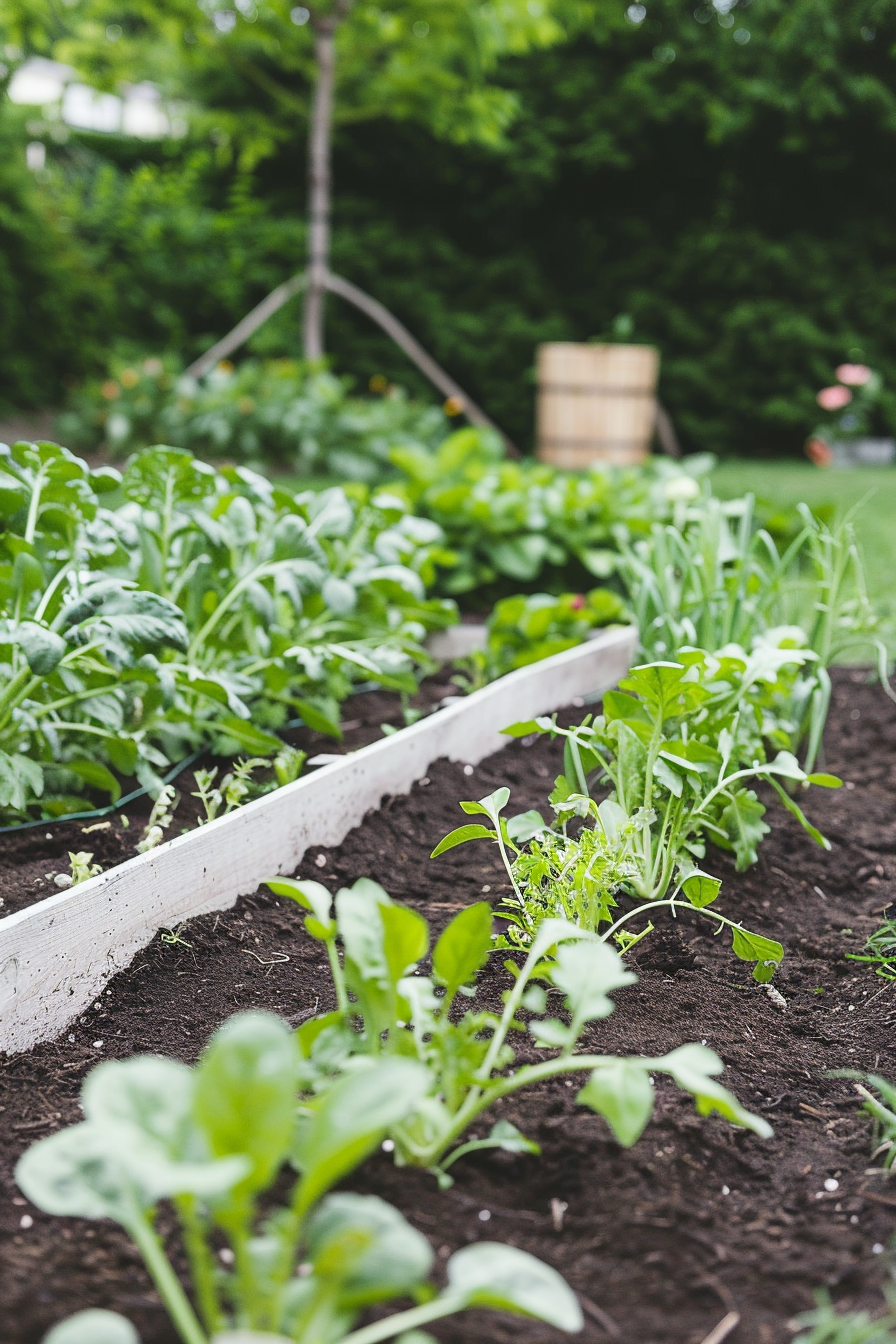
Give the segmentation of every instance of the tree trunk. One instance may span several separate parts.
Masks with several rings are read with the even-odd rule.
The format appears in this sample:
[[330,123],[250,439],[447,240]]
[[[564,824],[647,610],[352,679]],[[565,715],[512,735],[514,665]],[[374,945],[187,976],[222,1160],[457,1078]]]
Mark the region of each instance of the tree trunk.
[[337,13],[312,19],[315,37],[314,45],[317,73],[310,120],[308,148],[308,277],[303,326],[303,347],[305,359],[312,361],[321,359],[325,353],[324,324],[325,282],[329,264],[331,185],[331,137],[335,76],[335,32],[340,20],[349,8],[348,4],[337,7]]

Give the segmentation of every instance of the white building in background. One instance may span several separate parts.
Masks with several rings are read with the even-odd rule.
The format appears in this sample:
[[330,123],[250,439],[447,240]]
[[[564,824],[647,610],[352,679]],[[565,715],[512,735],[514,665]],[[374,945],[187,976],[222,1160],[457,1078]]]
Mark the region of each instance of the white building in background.
[[120,94],[102,93],[79,81],[72,67],[45,58],[31,57],[14,72],[8,88],[8,96],[12,102],[44,109],[47,115],[73,128],[104,133],[115,133],[147,139],[155,139],[182,133],[183,127],[162,104],[159,90],[148,82],[123,87]]

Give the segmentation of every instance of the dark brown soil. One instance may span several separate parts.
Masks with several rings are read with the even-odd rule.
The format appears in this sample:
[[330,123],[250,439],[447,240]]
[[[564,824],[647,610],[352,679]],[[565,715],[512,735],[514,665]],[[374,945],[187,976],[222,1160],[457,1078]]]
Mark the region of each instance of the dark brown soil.
[[[0,835],[0,918],[58,892],[54,876],[70,872],[69,852],[86,851],[105,871],[134,856],[152,807],[152,800],[146,795],[102,817],[71,821],[47,822]],[[353,695],[343,706],[342,741],[305,728],[284,731],[281,735],[290,745],[303,749],[311,759],[318,754],[339,754],[368,744],[381,736],[383,724],[400,728],[405,722],[399,694],[373,689]],[[173,781],[180,797],[166,839],[195,828],[204,808],[195,795],[194,771],[216,767],[221,780],[233,762],[205,753]],[[460,693],[450,682],[451,668],[425,681],[408,702],[409,709],[427,713],[447,696]],[[261,771],[256,777],[261,784],[272,776]]]
[[[429,1177],[376,1158],[352,1183],[390,1198],[429,1236],[441,1257],[476,1239],[500,1239],[525,1248],[555,1264],[583,1297],[588,1317],[583,1339],[628,1344],[698,1344],[730,1309],[742,1314],[730,1344],[782,1344],[793,1337],[788,1323],[823,1284],[844,1304],[876,1308],[885,1245],[896,1220],[896,1189],[869,1174],[869,1128],[846,1081],[827,1078],[830,1069],[848,1067],[892,1073],[896,988],[844,956],[857,949],[896,890],[896,709],[857,671],[837,676],[825,764],[849,781],[840,792],[812,791],[808,809],[834,843],[827,855],[778,811],[756,868],[737,876],[725,856],[712,855],[714,870],[725,877],[724,910],[783,940],[788,954],[776,983],[787,1002],[783,1011],[749,977],[749,969],[691,923],[665,927],[636,950],[639,984],[616,994],[617,1012],[591,1032],[591,1047],[653,1054],[688,1040],[704,1040],[725,1058],[727,1084],[776,1126],[767,1143],[716,1120],[702,1121],[673,1088],[661,1087],[657,1116],[635,1148],[622,1151],[599,1118],[575,1107],[572,1088],[557,1081],[502,1104],[503,1113],[544,1146],[542,1159],[483,1153],[459,1161],[455,1188],[440,1195]],[[192,1061],[211,1030],[235,1009],[264,1005],[296,1020],[331,1001],[329,981],[317,946],[304,934],[294,908],[260,892],[226,914],[201,918],[180,929],[180,942],[156,940],[60,1040],[0,1066],[2,1222],[7,1262],[0,1278],[0,1333],[6,1344],[35,1344],[52,1321],[89,1305],[112,1307],[132,1316],[146,1344],[174,1344],[174,1337],[135,1254],[112,1225],[50,1218],[29,1207],[11,1181],[12,1163],[29,1142],[78,1117],[77,1093],[83,1075],[96,1060],[154,1049]],[[466,775],[462,766],[439,762],[409,796],[393,800],[353,832],[338,850],[309,853],[301,871],[333,885],[369,874],[441,925],[465,902],[501,893],[502,881],[490,848],[461,848],[434,862],[426,858],[435,841],[459,820],[458,799],[480,797],[506,781],[516,809],[542,805],[558,763],[558,747],[541,740],[528,747],[518,742]],[[470,1313],[435,1328],[446,1344],[515,1340],[537,1344],[560,1336],[529,1322]],[[482,999],[495,1003],[505,975],[497,958],[482,983]],[[551,1218],[554,1199],[568,1206],[559,1229]]]

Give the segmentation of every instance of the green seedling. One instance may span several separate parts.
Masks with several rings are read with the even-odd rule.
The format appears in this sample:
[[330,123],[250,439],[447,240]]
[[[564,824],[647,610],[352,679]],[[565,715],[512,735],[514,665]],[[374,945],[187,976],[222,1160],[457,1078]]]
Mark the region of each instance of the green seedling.
[[[429,1082],[426,1069],[412,1059],[383,1058],[341,1079],[319,1096],[295,1100],[303,1066],[299,1043],[285,1022],[266,1013],[245,1013],[232,1018],[214,1035],[195,1068],[156,1055],[106,1062],[91,1070],[81,1091],[84,1120],[34,1144],[19,1161],[15,1177],[26,1196],[45,1213],[117,1221],[137,1245],[182,1344],[373,1344],[402,1335],[407,1341],[426,1324],[470,1307],[497,1307],[574,1332],[583,1326],[577,1299],[557,1272],[522,1251],[493,1242],[463,1247],[446,1264],[446,1285],[440,1292],[429,1281],[434,1258],[428,1243],[395,1209],[376,1197],[331,1192],[423,1098]],[[132,1325],[114,1313],[87,1311],[55,1327],[44,1344],[138,1344]],[[169,1200],[176,1214],[192,1286],[192,1298],[178,1279],[156,1227],[160,1203]],[[362,1312],[404,1298],[413,1305],[359,1326]],[[272,1199],[272,1188],[289,1172],[285,1202]],[[230,1253],[228,1266],[217,1253],[223,1241]]]
[[842,1313],[836,1310],[826,1292],[817,1293],[815,1309],[798,1317],[797,1324],[806,1329],[808,1333],[801,1333],[794,1339],[793,1344],[896,1344],[896,1283],[892,1280],[884,1287],[885,1311],[874,1318],[867,1310]]
[[872,1160],[883,1158],[879,1171],[888,1177],[892,1175],[896,1162],[896,1086],[878,1074],[866,1074],[853,1070],[845,1069],[832,1071],[828,1076],[853,1080],[857,1093],[863,1100],[863,1109],[871,1116],[873,1125]]
[[73,887],[101,874],[103,870],[100,864],[93,864],[93,852],[69,852],[70,874],[61,873],[56,875],[54,880],[56,885],[63,888]]
[[[498,1121],[486,1137],[459,1142],[478,1118],[503,1097],[551,1077],[587,1074],[577,1100],[605,1118],[618,1141],[627,1147],[637,1141],[652,1116],[655,1096],[653,1075],[665,1074],[693,1097],[700,1115],[715,1113],[766,1138],[772,1132],[764,1120],[746,1111],[715,1079],[724,1067],[715,1052],[691,1043],[658,1057],[621,1057],[578,1051],[590,1025],[613,1012],[612,992],[637,980],[610,946],[565,920],[545,919],[535,934],[522,965],[510,960],[504,963],[511,981],[501,1015],[472,1006],[461,1012],[462,999],[475,997],[475,982],[493,947],[493,916],[486,902],[468,907],[454,918],[432,948],[432,975],[418,974],[431,945],[428,924],[420,914],[394,902],[378,884],[365,878],[332,896],[320,883],[281,878],[267,881],[273,893],[290,898],[306,910],[305,929],[327,947],[338,1007],[305,1023],[298,1029],[303,1085],[309,1092],[326,1094],[336,1079],[377,1058],[411,1059],[426,1071],[427,1085],[413,1107],[389,1128],[397,1161],[431,1169],[443,1185],[451,1183],[446,1170],[464,1153],[491,1146],[513,1152],[538,1152],[537,1146],[507,1121]],[[535,1063],[518,1064],[516,1043],[534,1044],[551,1054]]]
[[[468,824],[449,833],[432,852],[434,858],[468,841],[485,839],[497,844],[514,893],[501,901],[500,913],[508,922],[507,932],[498,939],[498,946],[525,949],[532,945],[544,921],[560,917],[570,921],[603,944],[613,940],[624,954],[653,930],[652,915],[664,909],[673,917],[686,913],[709,920],[715,934],[729,931],[735,956],[754,965],[753,977],[761,983],[769,983],[784,955],[781,943],[752,932],[712,907],[720,892],[722,882],[697,867],[687,854],[679,857],[676,880],[661,894],[617,917],[613,916],[620,888],[640,896],[638,886],[644,849],[638,840],[650,827],[653,813],[642,808],[631,817],[611,798],[598,804],[590,795],[567,792],[559,780],[551,799],[560,824],[549,828],[536,810],[507,820],[501,815],[509,799],[509,790],[503,787],[480,801],[460,803],[465,813],[486,815],[492,825]],[[638,933],[631,930],[629,924],[647,917],[647,922]],[[572,820],[586,823],[569,830]]]
[[143,853],[155,847],[164,840],[164,831],[171,826],[180,796],[171,784],[161,786],[156,797],[140,841],[136,847],[138,852]]
[[847,959],[865,963],[874,966],[876,975],[887,980],[896,980],[896,909],[891,905],[885,910],[882,923],[868,938],[860,954],[846,953]]

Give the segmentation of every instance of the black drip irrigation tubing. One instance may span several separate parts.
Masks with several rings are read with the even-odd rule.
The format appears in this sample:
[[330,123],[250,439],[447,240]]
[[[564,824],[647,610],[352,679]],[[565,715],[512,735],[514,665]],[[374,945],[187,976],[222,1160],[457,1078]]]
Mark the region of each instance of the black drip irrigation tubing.
[[[84,812],[61,815],[55,818],[46,818],[4,827],[0,827],[0,835],[12,834],[32,829],[76,821],[102,818],[121,809],[138,798],[148,795],[150,791],[149,786],[144,786],[121,798],[116,802],[100,808]],[[202,748],[176,764],[162,779],[162,784],[166,785],[178,777],[181,773],[205,754],[207,748]]]
[[[55,818],[47,818],[21,823],[11,826],[0,827],[0,835],[14,834],[32,829],[82,820],[98,819],[120,810],[133,801],[149,794],[150,790],[149,786],[144,786],[121,798],[116,802],[103,807],[84,812],[61,815]],[[208,751],[207,745],[176,764],[162,779],[163,786],[170,783]],[[352,689],[350,697],[368,691],[382,689],[377,683],[366,683]],[[288,729],[306,726],[300,717],[283,725]]]

